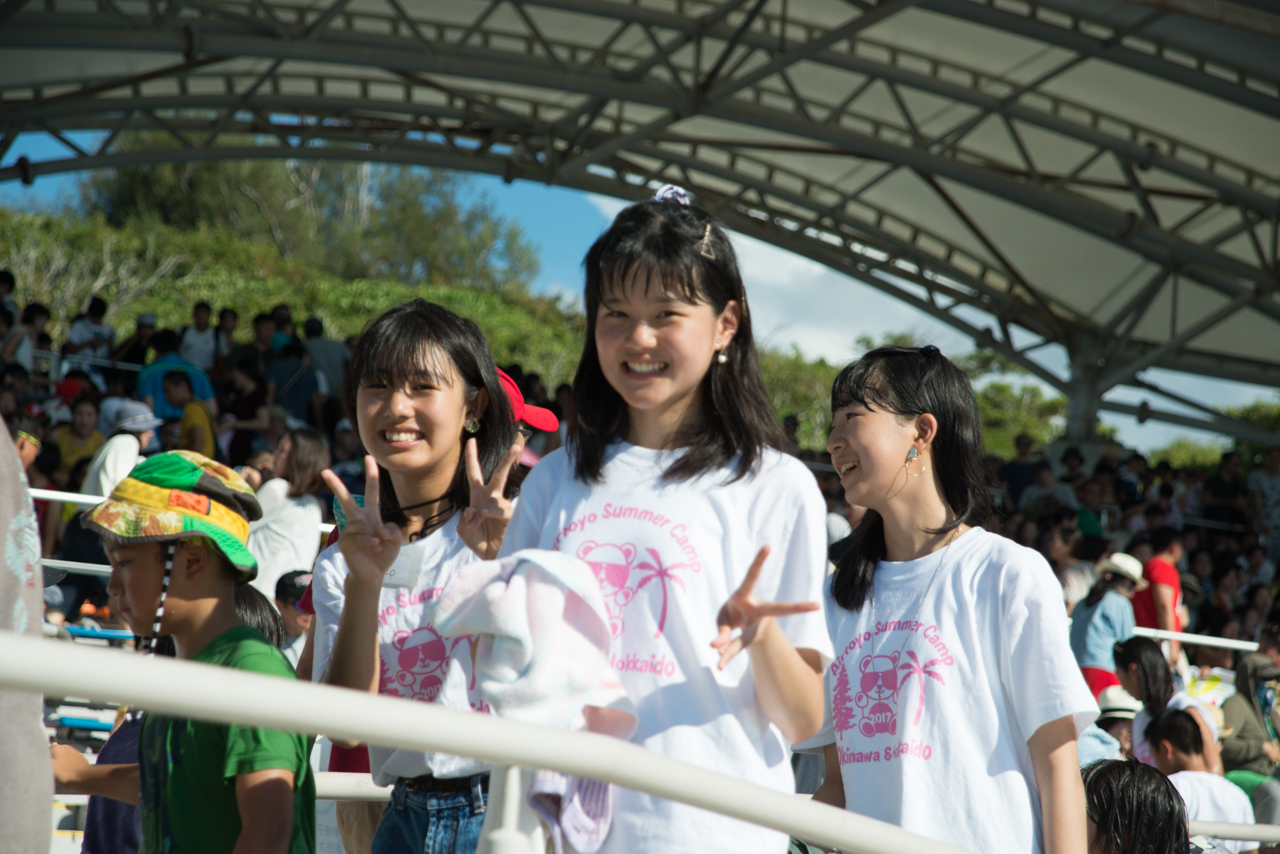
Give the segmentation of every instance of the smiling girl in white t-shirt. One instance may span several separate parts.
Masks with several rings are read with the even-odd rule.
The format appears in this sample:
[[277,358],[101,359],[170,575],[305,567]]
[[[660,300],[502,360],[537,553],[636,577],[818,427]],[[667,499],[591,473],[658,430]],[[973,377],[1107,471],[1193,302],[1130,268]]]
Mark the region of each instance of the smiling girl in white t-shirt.
[[842,370],[832,389],[833,428],[827,444],[849,503],[869,508],[826,591],[827,617],[836,653],[827,678],[828,724],[807,746],[825,745],[826,779],[815,798],[982,854],[1084,854],[1087,844],[1085,807],[1074,739],[1099,711],[1071,654],[1060,585],[1040,554],[970,524],[987,516],[988,486],[983,470],[981,429],[968,377],[933,347],[876,349]]
[[[312,592],[317,620],[313,665],[319,680],[349,688],[407,698],[461,711],[488,711],[475,685],[468,639],[441,638],[429,620],[429,607],[449,580],[478,556],[493,558],[512,512],[506,478],[522,449],[510,405],[484,337],[473,322],[419,298],[384,312],[361,336],[350,361],[343,402],[367,450],[365,503],[359,507],[339,478],[329,469],[322,474],[348,518],[337,543],[320,554],[315,564]],[[475,854],[484,817],[489,766],[480,760],[448,754],[369,746],[369,761],[375,783],[394,786],[391,808],[384,810],[372,843],[372,854],[423,851]]]
[[[556,550],[581,558],[595,570],[611,617],[613,667],[639,711],[634,741],[654,751],[787,793],[794,792],[788,741],[807,739],[822,725],[822,672],[831,650],[818,605],[825,562],[825,505],[814,478],[800,462],[776,450],[778,431],[761,378],[741,276],[728,237],[677,188],[665,187],[653,200],[626,208],[586,254],[586,342],[575,382],[568,448],[549,453],[526,478],[502,553],[533,547]],[[783,854],[789,845],[785,834],[633,791],[618,789],[605,854],[707,854]]]

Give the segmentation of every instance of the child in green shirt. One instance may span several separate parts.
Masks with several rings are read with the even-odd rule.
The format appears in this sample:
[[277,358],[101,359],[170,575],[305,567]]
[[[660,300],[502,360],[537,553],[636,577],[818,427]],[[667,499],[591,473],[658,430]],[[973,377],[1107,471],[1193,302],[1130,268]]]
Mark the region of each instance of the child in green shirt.
[[[173,636],[178,658],[294,679],[293,669],[280,651],[235,615],[235,588],[256,577],[256,562],[247,548],[248,523],[262,515],[252,489],[232,470],[194,452],[177,451],[158,455],[138,465],[105,502],[86,514],[86,525],[101,534],[113,571],[107,588],[145,650],[162,634]],[[139,738],[139,764],[90,766],[71,748],[54,746],[54,768],[60,783],[77,790],[139,804],[143,828],[143,854],[309,854],[315,850],[315,787],[308,760],[312,741],[304,735],[248,726],[215,724],[148,713]]]

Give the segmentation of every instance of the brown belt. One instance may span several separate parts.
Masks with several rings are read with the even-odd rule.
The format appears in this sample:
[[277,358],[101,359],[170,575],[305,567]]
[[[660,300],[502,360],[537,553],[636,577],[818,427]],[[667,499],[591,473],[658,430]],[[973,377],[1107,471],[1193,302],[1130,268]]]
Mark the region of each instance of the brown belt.
[[[453,778],[438,778],[428,774],[412,778],[402,778],[407,791],[422,792],[467,793],[471,791],[473,777],[469,776]],[[483,793],[488,793],[490,775],[486,773],[480,776],[480,788]]]

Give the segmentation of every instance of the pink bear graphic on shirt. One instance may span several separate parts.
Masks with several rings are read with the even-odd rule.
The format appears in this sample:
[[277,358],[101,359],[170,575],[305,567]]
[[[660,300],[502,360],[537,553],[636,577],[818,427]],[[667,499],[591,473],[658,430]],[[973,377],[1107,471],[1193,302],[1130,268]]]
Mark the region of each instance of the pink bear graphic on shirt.
[[899,685],[898,672],[899,652],[888,656],[870,654],[863,657],[859,663],[859,692],[854,695],[853,702],[863,713],[857,727],[863,736],[870,737],[880,733],[897,734],[897,697]]
[[470,643],[470,638],[464,637],[446,641],[430,625],[411,631],[395,632],[392,642],[395,653],[393,662],[388,662],[386,655],[380,656],[379,693],[432,702],[439,694],[454,651],[460,643]]
[[632,600],[635,591],[629,584],[630,572],[637,553],[636,547],[629,543],[620,545],[604,544],[588,541],[578,548],[576,556],[590,566],[600,585],[609,618],[612,637],[616,638],[621,634],[623,623],[621,616],[622,609]]

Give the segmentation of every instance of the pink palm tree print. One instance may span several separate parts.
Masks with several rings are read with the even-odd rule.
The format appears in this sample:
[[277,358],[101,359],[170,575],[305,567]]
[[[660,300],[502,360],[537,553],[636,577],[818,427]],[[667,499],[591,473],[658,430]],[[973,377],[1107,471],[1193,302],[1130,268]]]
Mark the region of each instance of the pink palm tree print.
[[907,651],[906,655],[911,661],[899,665],[899,669],[908,671],[898,685],[898,693],[900,693],[907,680],[913,675],[919,678],[919,700],[916,713],[913,722],[913,726],[919,724],[924,707],[925,695],[925,676],[929,676],[945,686],[945,682],[942,676],[932,668],[936,665],[942,664],[941,659],[932,659],[921,664],[914,651]]
[[689,568],[687,564],[681,563],[664,566],[660,556],[654,548],[646,548],[654,563],[642,562],[636,565],[636,569],[652,573],[639,581],[635,588],[637,593],[651,581],[655,578],[659,580],[662,591],[662,602],[657,630],[654,637],[659,637],[663,634],[668,608],[668,598],[667,583],[668,579],[680,585],[681,589],[687,589],[681,579],[672,573],[676,570]]

